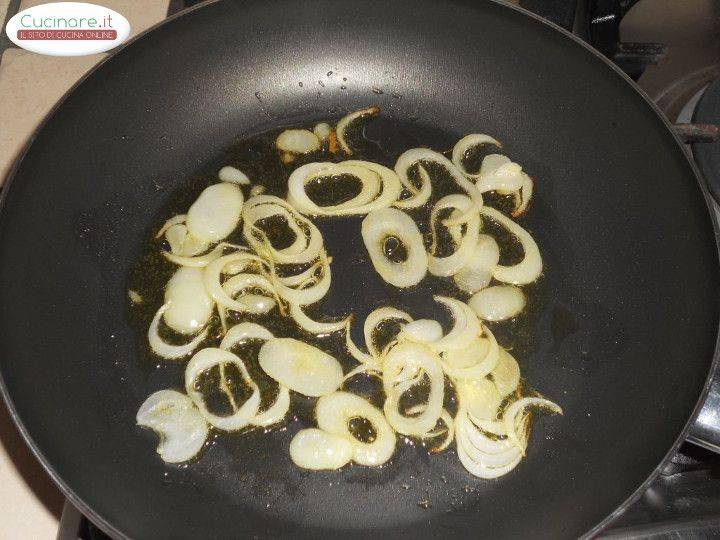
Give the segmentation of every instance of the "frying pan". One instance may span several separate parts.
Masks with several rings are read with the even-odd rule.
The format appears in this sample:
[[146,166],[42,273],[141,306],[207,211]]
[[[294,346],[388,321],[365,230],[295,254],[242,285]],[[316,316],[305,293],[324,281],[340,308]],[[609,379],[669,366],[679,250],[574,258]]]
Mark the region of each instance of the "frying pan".
[[[693,167],[653,105],[618,71],[572,36],[519,10],[489,1],[250,1],[210,3],[161,24],[103,62],[63,99],[36,134],[6,184],[0,221],[0,337],[2,392],[25,439],[72,502],[115,537],[362,536],[369,534],[419,538],[438,536],[563,537],[591,534],[640,490],[681,440],[704,392],[715,349],[718,323],[718,257],[711,217]],[[487,132],[505,141],[505,151],[536,177],[535,203],[524,223],[536,236],[547,267],[531,352],[521,358],[522,373],[539,391],[563,404],[565,416],[538,419],[527,458],[514,472],[496,481],[478,481],[463,471],[453,450],[431,459],[419,448],[401,445],[392,463],[381,469],[350,467],[337,472],[309,473],[291,465],[286,446],[299,423],[251,441],[254,453],[242,437],[222,436],[192,467],[165,466],[154,452],[155,436],[133,425],[138,404],[153,390],[180,385],[182,366],[151,366],[139,359],[138,335],[126,320],[128,274],[142,245],[176,191],[199,171],[222,162],[223,150],[236,140],[278,126],[327,119],[369,104],[379,104],[391,128],[437,148],[448,148],[462,133]],[[327,244],[336,261],[333,308],[367,312],[385,291],[347,236],[326,228]]]

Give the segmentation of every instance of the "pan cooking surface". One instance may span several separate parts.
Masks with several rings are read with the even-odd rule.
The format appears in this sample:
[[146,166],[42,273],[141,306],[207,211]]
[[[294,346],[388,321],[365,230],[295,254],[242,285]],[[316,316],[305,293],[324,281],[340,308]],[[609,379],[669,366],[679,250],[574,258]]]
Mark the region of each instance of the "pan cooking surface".
[[[84,510],[119,535],[172,537],[339,533],[359,536],[370,527],[379,533],[424,537],[440,533],[559,537],[581,535],[615,509],[651,474],[683,429],[700,394],[712,360],[718,317],[717,255],[711,221],[691,167],[657,114],[624,80],[590,52],[549,27],[495,3],[371,2],[338,4],[320,0],[310,3],[274,2],[213,3],[161,26],[106,62],[67,98],[36,138],[6,191],[0,222],[0,368],[6,392],[23,427],[46,464]],[[193,467],[166,467],[154,453],[155,436],[134,426],[136,408],[149,393],[180,379],[182,366],[154,367],[141,356],[136,331],[126,318],[128,275],[153,227],[182,184],[223,160],[223,149],[248,136],[285,125],[325,120],[369,104],[378,104],[391,125],[440,150],[470,131],[497,134],[507,152],[535,176],[537,191],[525,223],[537,240],[547,266],[531,351],[519,358],[525,378],[566,410],[564,418],[539,417],[528,457],[513,473],[496,482],[477,482],[460,467],[454,451],[430,458],[418,448],[401,446],[391,465],[381,469],[353,467],[337,472],[309,473],[293,467],[285,449],[295,427],[253,440],[223,436]],[[378,300],[372,287],[355,287],[348,271],[337,310]],[[328,241],[330,251],[343,251],[341,228]],[[363,284],[375,278],[368,263],[357,279]]]

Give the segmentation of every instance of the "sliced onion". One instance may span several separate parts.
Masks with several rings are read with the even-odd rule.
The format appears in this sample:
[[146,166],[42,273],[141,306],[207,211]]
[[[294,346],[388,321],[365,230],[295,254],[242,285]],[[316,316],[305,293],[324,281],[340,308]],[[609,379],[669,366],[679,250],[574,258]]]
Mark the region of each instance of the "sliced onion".
[[330,287],[332,279],[329,261],[327,256],[324,251],[320,253],[319,267],[320,277],[312,276],[292,288],[286,285],[288,279],[277,277],[277,270],[274,265],[271,265],[271,277],[277,294],[286,300],[290,304],[298,306],[305,306],[316,302],[323,298],[327,293]]
[[258,413],[252,421],[253,425],[262,427],[266,427],[279,422],[283,420],[289,410],[290,404],[290,397],[288,388],[284,386],[280,385],[278,394],[274,402],[268,409],[263,412]]
[[[394,171],[381,165],[367,161],[349,160],[341,163],[311,163],[304,165],[293,171],[288,181],[288,202],[301,213],[312,215],[334,216],[358,214],[365,214],[375,209],[387,207],[394,203],[401,191],[400,181]],[[306,186],[311,182],[319,178],[335,177],[333,176],[349,175],[357,179],[361,184],[361,190],[355,197],[339,204],[320,206],[311,200],[306,191]]]
[[536,280],[542,271],[542,259],[537,244],[528,232],[501,212],[493,208],[483,206],[481,214],[491,219],[503,227],[520,241],[524,251],[524,257],[522,261],[512,266],[497,265],[493,272],[493,277],[499,281],[519,285],[527,284]]
[[392,320],[402,321],[408,324],[414,320],[408,313],[393,307],[386,306],[375,309],[367,316],[364,324],[363,331],[366,346],[372,357],[376,358],[380,358],[381,352],[375,344],[374,338],[374,334],[383,323]]
[[494,441],[477,430],[467,418],[465,414],[458,413],[455,423],[458,457],[465,468],[475,476],[486,479],[496,478],[505,475],[517,466],[522,458],[522,452],[506,440]]
[[203,269],[187,267],[179,267],[166,285],[164,299],[168,308],[164,311],[163,319],[168,326],[177,332],[185,334],[195,334],[208,323],[213,312],[215,304],[206,293],[203,281]]
[[337,140],[341,149],[347,154],[352,154],[353,152],[346,140],[346,131],[349,125],[359,119],[377,115],[381,110],[377,107],[369,107],[351,113],[345,116],[337,123],[336,128]]
[[252,186],[249,193],[251,197],[257,196],[260,195],[265,192],[266,189],[264,185],[257,184],[253,186]]
[[483,329],[488,338],[479,338],[469,343],[466,347],[450,349],[442,353],[442,367],[447,375],[456,381],[480,380],[492,371],[498,365],[500,349],[494,336],[487,327]]
[[276,302],[273,297],[274,289],[269,280],[263,276],[255,274],[244,273],[240,273],[231,277],[222,284],[222,288],[228,296],[235,298],[238,293],[249,289],[262,291],[267,294],[246,293],[242,294],[237,300],[246,307],[246,312],[257,314],[264,314],[270,311],[276,306]]
[[[253,249],[257,253],[268,258],[277,264],[300,264],[311,263],[319,256],[323,246],[322,235],[315,225],[297,212],[289,203],[277,197],[268,195],[260,195],[247,200],[243,212],[243,233],[248,243]],[[281,216],[287,221],[288,225],[296,235],[296,239],[290,247],[282,249],[275,249],[262,230],[256,226],[256,222],[272,216]]]
[[353,454],[353,443],[345,436],[337,435],[320,429],[313,428],[300,430],[293,438],[289,448],[292,461],[299,467],[312,470],[334,470],[342,467],[351,461]]
[[495,385],[500,395],[504,397],[514,392],[520,383],[520,369],[518,364],[514,357],[507,351],[501,348],[500,350],[499,359],[497,364],[491,373]]
[[[454,422],[452,417],[446,409],[443,410],[439,419],[447,426],[443,429],[435,429],[428,432],[422,436],[423,439],[434,438],[444,434],[445,437],[442,443],[438,446],[430,450],[430,453],[438,453],[446,449],[454,439]],[[415,414],[422,413],[426,407],[425,405],[417,405],[407,410],[407,414],[413,415]]]
[[140,407],[136,416],[136,421],[138,425],[153,429],[161,437],[156,451],[164,461],[170,463],[178,463],[190,460],[201,450],[207,438],[208,432],[208,425],[190,398],[179,392],[172,390],[160,390],[150,395]]
[[243,202],[243,193],[237,185],[224,182],[206,188],[188,210],[186,222],[187,230],[195,237],[206,242],[217,242],[228,236],[237,226],[240,219]]
[[[406,214],[399,210],[391,208],[383,208],[369,213],[362,222],[361,232],[365,245],[375,269],[386,282],[398,287],[410,287],[420,282],[427,272],[428,259],[423,243],[422,237],[414,221]],[[407,259],[399,263],[389,260],[384,253],[384,242],[388,236],[394,236],[403,244],[407,252]]]
[[[383,386],[387,397],[383,409],[388,421],[396,431],[408,435],[422,436],[435,427],[442,412],[444,393],[444,377],[437,355],[425,345],[409,342],[397,344],[385,356],[383,368]],[[425,408],[419,416],[409,417],[400,412],[400,400],[403,394],[421,381],[421,377],[397,382],[397,377],[401,374],[403,369],[408,367],[422,371],[429,378],[430,390]]]
[[435,301],[443,305],[449,309],[454,322],[451,330],[443,338],[432,344],[433,348],[438,351],[445,351],[451,349],[463,348],[479,336],[481,331],[481,326],[476,314],[467,304],[453,298],[436,295],[434,297]]
[[165,232],[165,236],[172,253],[181,254],[184,242],[188,234],[187,227],[183,224],[176,224],[169,227]]
[[241,185],[250,185],[250,180],[246,174],[240,170],[234,167],[230,166],[224,166],[219,170],[218,175],[219,180],[223,181]]
[[[257,414],[260,403],[260,393],[256,384],[252,379],[243,362],[234,354],[226,350],[217,348],[206,348],[197,352],[188,363],[185,372],[185,388],[186,392],[209,423],[219,429],[226,431],[236,431],[252,423]],[[195,385],[197,378],[205,371],[215,366],[221,366],[232,363],[240,372],[244,381],[252,390],[252,394],[240,407],[236,408],[232,414],[227,416],[221,416],[211,413],[206,406],[202,392],[196,390]]]
[[555,403],[544,398],[532,397],[525,397],[514,402],[508,406],[503,415],[503,419],[509,438],[524,452],[527,444],[527,440],[516,428],[516,422],[518,415],[522,414],[527,407],[539,407],[544,408],[554,413],[562,414],[562,409]]
[[259,340],[266,341],[274,338],[274,335],[264,327],[258,324],[250,322],[242,322],[232,327],[227,331],[220,344],[221,349],[230,350],[238,344],[250,340]]
[[[471,199],[473,204],[471,208],[464,211],[462,215],[454,220],[454,224],[466,222],[475,211],[483,206],[482,196],[476,187],[451,161],[441,154],[429,149],[417,148],[406,151],[398,159],[395,169],[402,184],[412,193],[418,192],[409,180],[407,172],[412,165],[421,162],[432,162],[444,168],[455,182]],[[423,189],[424,185],[430,182],[423,182],[419,193],[415,196],[395,204],[400,207],[416,207],[427,203],[426,193]]]
[[[394,452],[396,441],[396,436],[382,412],[362,397],[346,392],[336,392],[318,399],[315,411],[319,428],[329,433],[344,437],[351,441],[353,446],[353,461],[361,465],[372,466],[378,466],[388,461]],[[363,418],[369,421],[376,434],[375,439],[369,443],[363,442],[354,437],[349,428],[349,421],[355,418]]]
[[346,328],[349,322],[349,317],[338,321],[324,322],[316,321],[312,319],[305,314],[300,306],[292,304],[290,304],[290,315],[301,328],[310,333],[317,335],[326,335]]
[[474,252],[466,261],[464,267],[453,276],[456,285],[462,290],[472,294],[488,286],[492,279],[493,271],[499,260],[499,248],[496,241],[491,236],[484,234],[479,234],[477,242]]
[[496,285],[484,289],[473,295],[467,303],[477,314],[481,319],[489,321],[502,321],[515,317],[524,309],[526,302],[525,295],[521,289],[512,285]]
[[493,420],[497,418],[498,410],[502,401],[502,397],[493,383],[487,379],[483,378],[481,379],[456,384],[456,387],[461,406],[471,417],[483,420]]
[[410,322],[402,327],[401,334],[403,338],[412,341],[419,343],[430,343],[438,341],[442,338],[443,332],[441,325],[437,321],[429,319],[421,319]]
[[268,341],[261,347],[258,357],[261,368],[273,379],[292,390],[307,396],[315,397],[330,394],[339,388],[342,383],[343,377],[342,367],[334,357],[306,343],[290,338],[276,338]]
[[491,136],[484,134],[469,134],[460,139],[453,148],[452,153],[452,161],[454,165],[468,177],[475,177],[480,176],[468,172],[463,163],[466,153],[473,148],[482,145],[492,145],[501,148],[502,144]]
[[282,132],[276,139],[276,145],[279,150],[286,152],[297,154],[303,154],[315,151],[320,149],[321,145],[319,138],[313,132],[303,129],[289,129]]
[[451,208],[462,213],[472,209],[472,201],[468,196],[454,194],[441,198],[433,207],[430,219],[430,227],[432,235],[432,242],[431,253],[428,257],[428,270],[434,275],[445,277],[453,275],[462,269],[474,252],[476,248],[480,227],[480,218],[478,213],[472,213],[466,224],[465,231],[457,243],[459,244],[451,255],[440,257],[433,255],[437,248],[437,223],[440,212]]
[[168,219],[159,230],[154,237],[157,239],[161,238],[166,232],[169,228],[175,225],[180,224],[184,224],[187,218],[186,214],[179,214]]
[[[395,170],[405,190],[410,193],[409,197],[396,201],[394,204],[397,208],[406,209],[418,208],[427,203],[432,193],[432,184],[430,176],[425,167],[415,159],[416,153],[411,150],[402,154],[398,159],[395,166]],[[416,162],[420,179],[420,187],[416,188],[409,178],[408,171]]]
[[207,327],[189,342],[183,345],[171,345],[164,341],[159,334],[159,322],[165,311],[171,306],[165,304],[157,310],[148,330],[148,341],[151,348],[155,354],[167,359],[177,359],[182,358],[190,354],[207,338],[208,332]]
[[314,126],[313,131],[317,138],[322,142],[328,139],[329,136],[332,131],[332,127],[327,123],[319,123]]
[[223,256],[213,261],[204,269],[203,278],[204,285],[207,292],[220,307],[240,312],[256,312],[259,307],[254,298],[246,302],[242,296],[237,299],[232,298],[223,287],[221,281],[224,270],[227,265],[234,262],[247,260],[252,261],[263,261],[256,256],[246,252],[238,252]]
[[183,256],[168,252],[162,252],[163,256],[171,262],[178,265],[198,268],[202,268],[206,266],[214,260],[223,255],[224,251],[224,245],[218,245],[211,251],[203,255],[195,256]]
[[515,208],[512,214],[515,218],[522,214],[527,207],[532,197],[533,187],[533,181],[527,174],[522,171],[522,167],[505,156],[497,154],[493,154],[485,157],[481,166],[480,173],[477,178],[476,185],[481,192],[494,191],[500,194],[513,194],[515,202]]
[[[243,322],[230,328],[226,333],[220,345],[221,349],[230,350],[238,344],[251,340],[259,340],[266,341],[274,337],[272,333],[264,327],[258,324],[249,322]],[[281,421],[286,415],[290,405],[289,390],[280,384],[278,395],[272,405],[265,411],[257,414],[252,421],[253,425],[265,427]]]

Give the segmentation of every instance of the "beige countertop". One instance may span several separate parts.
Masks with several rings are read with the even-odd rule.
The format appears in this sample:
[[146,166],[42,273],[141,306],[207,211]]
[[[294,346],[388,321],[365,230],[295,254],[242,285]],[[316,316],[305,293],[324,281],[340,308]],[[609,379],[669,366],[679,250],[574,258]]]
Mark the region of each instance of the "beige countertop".
[[[82,57],[59,57],[43,56],[13,47],[5,50],[0,61],[0,186],[17,155],[24,146],[29,136],[59,98],[89,69],[106,55],[101,54]],[[4,404],[0,403],[0,515],[0,540],[56,538],[64,498],[25,445],[13,423]],[[99,0],[98,3],[119,12],[129,20],[133,35],[163,19],[168,11],[169,0]],[[15,12],[51,0],[22,0],[19,4],[10,0],[0,0],[0,22],[4,25]]]

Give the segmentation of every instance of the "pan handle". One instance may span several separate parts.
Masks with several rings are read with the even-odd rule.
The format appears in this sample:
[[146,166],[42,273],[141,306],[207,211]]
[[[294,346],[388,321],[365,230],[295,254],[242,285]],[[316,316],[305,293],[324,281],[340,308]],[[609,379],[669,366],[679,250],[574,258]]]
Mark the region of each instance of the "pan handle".
[[667,47],[660,43],[647,43],[623,42],[620,38],[620,24],[622,19],[639,0],[577,0],[573,32],[602,53],[620,67],[623,71],[636,80],[641,76],[647,66],[661,62],[667,56]]

